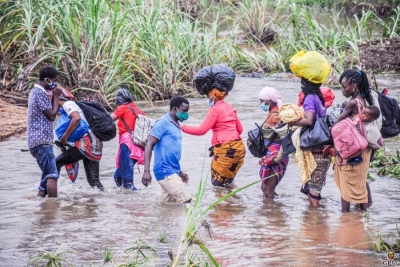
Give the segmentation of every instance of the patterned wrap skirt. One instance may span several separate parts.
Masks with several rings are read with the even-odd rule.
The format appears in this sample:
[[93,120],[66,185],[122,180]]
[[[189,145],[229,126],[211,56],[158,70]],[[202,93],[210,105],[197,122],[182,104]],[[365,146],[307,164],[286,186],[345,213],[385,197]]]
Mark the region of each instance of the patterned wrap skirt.
[[339,157],[336,157],[334,168],[334,179],[340,191],[341,197],[346,201],[352,203],[368,203],[368,194],[366,184],[372,149],[368,147],[362,151],[361,156],[363,160],[361,163],[354,165],[348,165],[340,166],[340,161]]
[[324,158],[323,153],[323,148],[325,147],[317,147],[319,148],[312,149],[311,152],[314,158],[317,165],[316,169],[312,172],[311,177],[311,179],[307,182],[308,188],[308,192],[310,196],[311,197],[317,199],[321,199],[320,192],[321,194],[322,188],[325,185],[327,172],[331,163],[331,157]]
[[[272,143],[268,148],[266,155],[262,160],[261,163],[260,172],[259,170],[260,179],[276,178],[277,185],[280,182],[284,175],[289,161],[289,157],[287,155],[283,157],[283,159],[278,163],[275,162],[274,159],[277,158],[279,151],[281,147],[281,143]],[[267,147],[268,143],[268,140],[265,140],[265,144]]]
[[216,181],[218,185],[223,186],[229,186],[233,181],[237,173],[241,167],[244,163],[245,151],[245,146],[242,140],[235,140],[222,144],[218,144],[213,147],[213,151],[214,155],[211,164],[211,176],[212,181]]

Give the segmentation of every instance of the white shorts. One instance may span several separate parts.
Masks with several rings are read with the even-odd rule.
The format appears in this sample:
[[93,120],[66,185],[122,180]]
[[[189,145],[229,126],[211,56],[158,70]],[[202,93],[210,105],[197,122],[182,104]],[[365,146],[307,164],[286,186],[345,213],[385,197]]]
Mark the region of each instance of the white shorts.
[[183,203],[188,201],[192,199],[192,196],[186,191],[186,187],[184,182],[183,182],[181,176],[180,178],[178,174],[175,174],[168,176],[163,179],[158,181],[162,189],[163,200],[166,202],[178,202]]

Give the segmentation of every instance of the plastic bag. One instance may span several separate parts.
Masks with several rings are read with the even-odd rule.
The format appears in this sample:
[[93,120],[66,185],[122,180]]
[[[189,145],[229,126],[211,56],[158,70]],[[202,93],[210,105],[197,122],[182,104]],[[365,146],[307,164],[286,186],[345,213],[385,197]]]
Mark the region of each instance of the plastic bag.
[[316,51],[308,51],[302,50],[293,56],[289,61],[289,66],[291,70],[296,76],[305,78],[311,82],[316,83],[322,83],[329,75],[331,71],[331,67],[329,62],[327,60],[323,55]]
[[[57,138],[60,140],[67,129],[71,121],[71,119],[63,109],[61,107],[60,112],[60,117],[57,119],[55,131]],[[68,137],[68,142],[75,142],[75,141],[80,139],[81,138],[88,132],[89,128],[86,122],[82,119],[81,119],[79,124],[72,134]]]
[[225,65],[220,64],[216,65],[207,66],[201,69],[197,74],[193,82],[194,86],[198,92],[202,95],[208,94],[211,90],[215,88],[224,91],[228,91],[232,90],[234,84],[235,78],[235,74],[232,69]]

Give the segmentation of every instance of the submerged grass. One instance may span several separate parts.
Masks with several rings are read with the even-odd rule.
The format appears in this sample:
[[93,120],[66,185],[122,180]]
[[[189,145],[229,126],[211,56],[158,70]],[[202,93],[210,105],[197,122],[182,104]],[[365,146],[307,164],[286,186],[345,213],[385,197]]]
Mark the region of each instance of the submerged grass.
[[73,253],[69,251],[63,251],[63,245],[53,253],[53,254],[45,252],[42,253],[37,256],[31,257],[28,262],[28,266],[33,266],[31,265],[38,267],[44,266],[45,267],[55,267],[70,266],[74,266],[63,257],[67,254]]
[[351,247],[356,247],[365,244],[373,244],[373,249],[375,252],[382,253],[392,252],[396,253],[400,253],[400,229],[396,220],[396,233],[392,233],[387,235],[383,235],[380,233],[376,234],[376,236],[371,236],[373,235],[369,234],[372,240],[373,241],[357,244]]
[[383,147],[375,153],[374,158],[374,159],[371,163],[371,167],[376,168],[377,168],[377,174],[380,176],[388,176],[398,178],[400,178],[400,151],[398,150],[397,149],[395,155],[387,155],[385,151],[385,148]]

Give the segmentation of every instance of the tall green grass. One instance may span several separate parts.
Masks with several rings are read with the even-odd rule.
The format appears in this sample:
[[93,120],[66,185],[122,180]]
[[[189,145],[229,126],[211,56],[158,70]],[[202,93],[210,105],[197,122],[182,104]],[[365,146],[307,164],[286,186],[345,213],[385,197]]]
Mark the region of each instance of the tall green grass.
[[81,89],[95,91],[107,103],[113,100],[113,92],[120,86],[128,87],[135,95],[137,99],[151,100],[168,98],[172,95],[185,93],[191,89],[191,81],[197,70],[209,64],[220,63],[235,65],[237,71],[251,71],[261,60],[257,57],[249,57],[246,52],[236,46],[233,38],[219,38],[219,22],[209,24],[201,20],[193,20],[189,15],[180,11],[168,1],[156,0],[127,0],[123,1],[99,0],[34,0],[0,2],[0,21],[2,66],[8,66],[0,71],[3,89],[26,91],[34,81],[40,67],[46,64],[55,65],[62,73],[61,82],[73,89]]
[[[74,91],[80,89],[91,91],[106,103],[112,105],[114,91],[122,86],[129,88],[138,100],[166,99],[173,95],[186,93],[192,90],[192,80],[197,71],[204,66],[217,63],[229,64],[237,73],[256,72],[287,71],[288,59],[301,49],[316,50],[324,54],[333,64],[333,81],[345,68],[359,67],[360,57],[359,44],[380,37],[398,37],[400,33],[400,7],[394,8],[388,20],[381,19],[371,11],[364,11],[360,17],[346,14],[342,11],[321,9],[319,18],[315,16],[315,10],[294,0],[259,0],[225,1],[211,2],[206,0],[189,2],[162,0],[34,0],[9,1],[1,0],[0,8],[0,89],[24,95],[36,80],[38,71],[44,65],[55,65],[61,72],[61,83]],[[248,41],[248,46],[238,45],[238,35],[241,31]],[[198,13],[197,20],[190,13],[194,7]],[[271,31],[275,32],[273,40],[266,38]],[[220,34],[221,28],[225,29],[224,35]],[[263,43],[274,40],[267,46]]]

